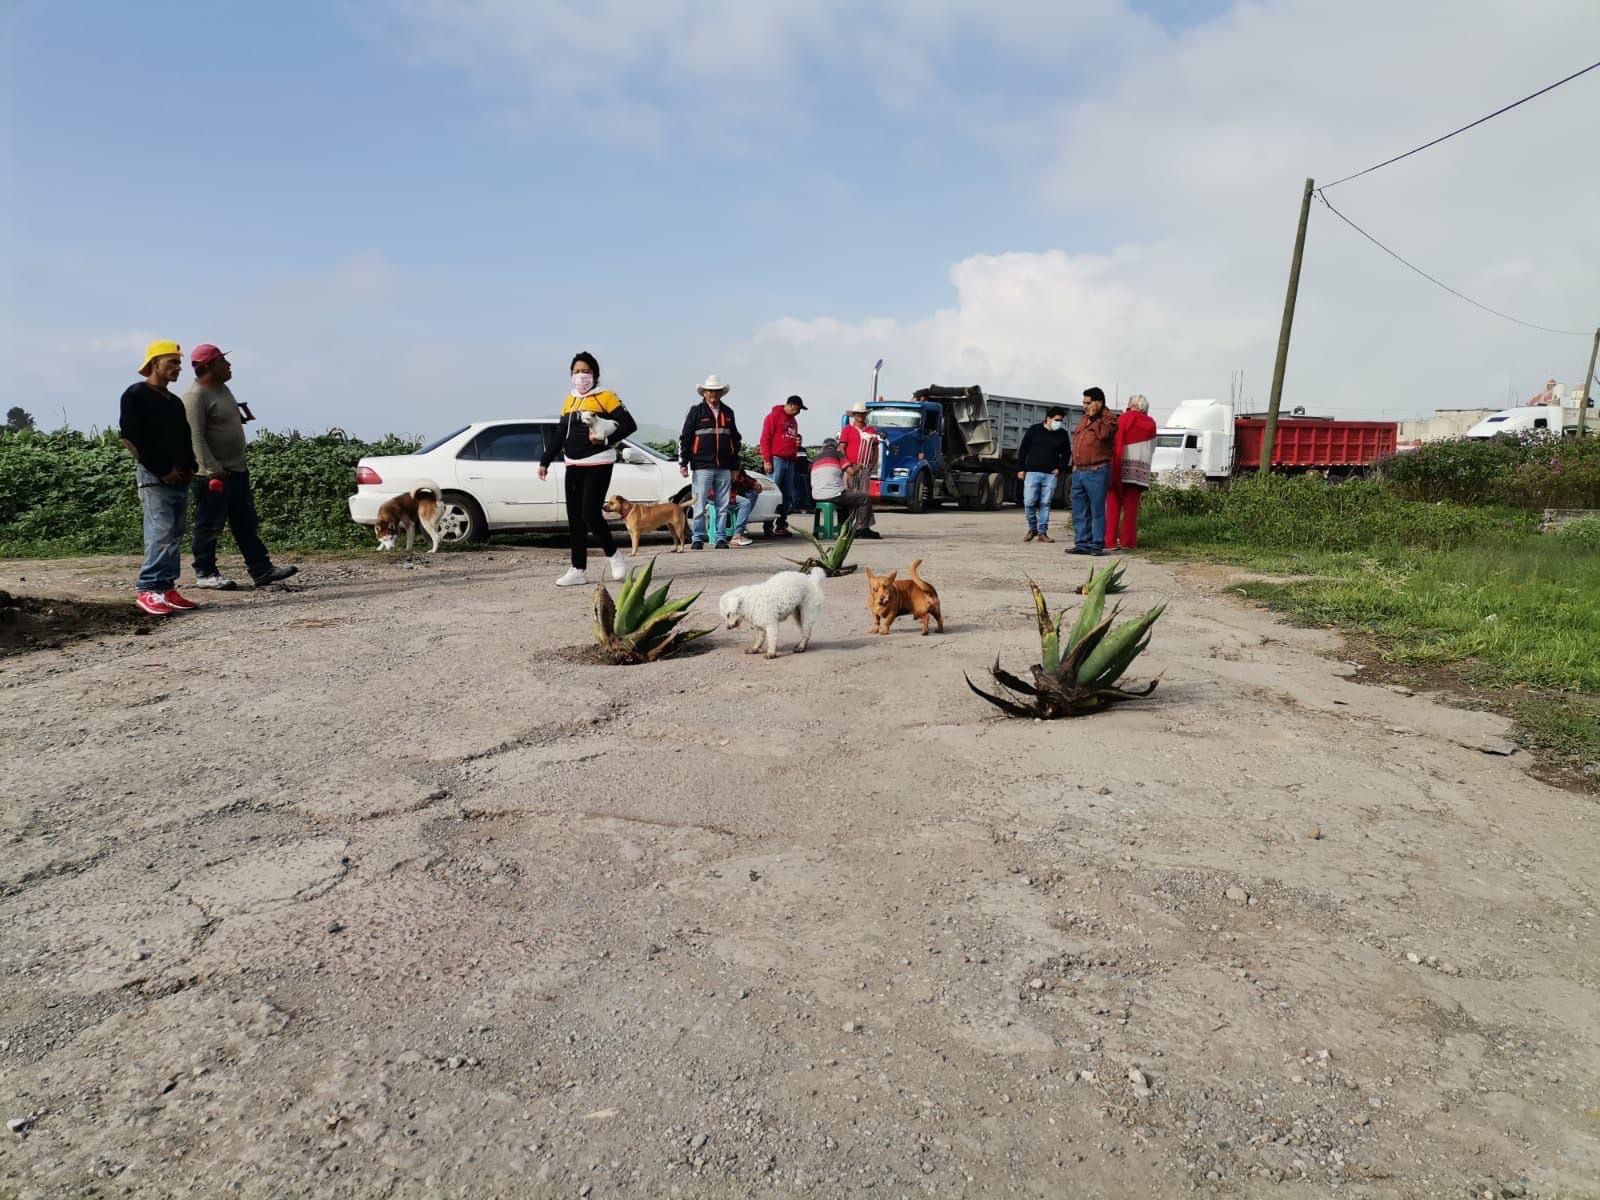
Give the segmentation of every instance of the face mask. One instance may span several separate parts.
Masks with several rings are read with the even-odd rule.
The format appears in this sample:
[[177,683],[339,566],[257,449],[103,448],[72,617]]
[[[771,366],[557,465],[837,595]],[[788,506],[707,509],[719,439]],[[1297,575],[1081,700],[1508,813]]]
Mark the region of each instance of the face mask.
[[1060,428],[1060,420],[1050,420],[1045,423],[1047,430],[1054,431]]
[[581,396],[587,395],[593,388],[596,382],[595,377],[592,373],[584,372],[580,372],[572,374],[572,387],[575,394]]

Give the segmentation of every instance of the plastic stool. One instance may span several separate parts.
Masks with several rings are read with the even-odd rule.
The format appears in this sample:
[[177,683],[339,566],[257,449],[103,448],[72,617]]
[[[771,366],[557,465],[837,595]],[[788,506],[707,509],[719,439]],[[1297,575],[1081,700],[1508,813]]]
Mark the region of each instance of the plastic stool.
[[706,506],[706,525],[708,540],[712,542],[731,540],[733,536],[732,522],[737,515],[737,505],[731,505],[727,514],[728,528],[724,530],[722,517],[714,501],[708,500]]
[[831,539],[837,536],[839,527],[835,505],[828,501],[817,501],[815,509],[812,532],[814,537]]

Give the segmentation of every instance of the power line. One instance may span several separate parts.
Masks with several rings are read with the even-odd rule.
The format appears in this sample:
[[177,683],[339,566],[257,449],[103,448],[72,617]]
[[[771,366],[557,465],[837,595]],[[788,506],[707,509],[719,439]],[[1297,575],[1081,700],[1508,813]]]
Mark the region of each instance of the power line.
[[1583,75],[1600,67],[1600,62],[1596,62],[1535,92],[1431,141],[1324,186],[1322,191],[1365,175],[1427,149],[1484,123]]
[[1316,195],[1333,214],[1367,240],[1420,276],[1451,294],[1481,310],[1524,327],[1557,335],[1585,337],[1591,336],[1591,331],[1560,330],[1525,321],[1480,303],[1445,283],[1408,261],[1353,222],[1329,202],[1320,188]]

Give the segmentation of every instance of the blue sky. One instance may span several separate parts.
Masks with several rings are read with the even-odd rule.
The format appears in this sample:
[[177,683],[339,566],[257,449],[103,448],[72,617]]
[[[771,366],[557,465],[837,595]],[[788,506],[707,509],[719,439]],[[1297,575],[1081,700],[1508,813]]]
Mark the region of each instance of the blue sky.
[[[24,402],[47,424],[105,422],[147,336],[218,342],[236,353],[237,389],[271,428],[435,431],[455,418],[549,411],[560,399],[570,352],[589,347],[643,420],[672,424],[707,371],[729,377],[735,405],[753,417],[792,389],[818,401],[817,430],[864,390],[871,361],[886,357],[886,392],[949,381],[1054,398],[1092,384],[1150,393],[1158,414],[1187,396],[1225,394],[1230,370],[1243,367],[1264,396],[1299,185],[1308,171],[1343,172],[1430,136],[1580,65],[1572,45],[1600,43],[1594,7],[1553,2],[1511,22],[1486,0],[1476,22],[1454,4],[1418,4],[1399,20],[1384,6],[1283,2],[979,4],[966,0],[733,4],[710,0],[538,5],[482,0],[203,5],[22,0],[5,17],[12,189],[5,197],[5,339],[23,363]],[[1569,149],[1595,132],[1596,92],[1580,82],[1417,168],[1349,187],[1347,210],[1486,302],[1563,326],[1598,320],[1593,223],[1570,195],[1597,178]],[[1435,390],[1486,403],[1582,368],[1580,349],[1494,323],[1409,280],[1325,221],[1313,231],[1290,389],[1307,407],[1362,416],[1428,410]],[[1543,161],[1561,162],[1561,198],[1529,229],[1524,178]],[[1386,24],[1381,50],[1361,30],[1367,16]]]

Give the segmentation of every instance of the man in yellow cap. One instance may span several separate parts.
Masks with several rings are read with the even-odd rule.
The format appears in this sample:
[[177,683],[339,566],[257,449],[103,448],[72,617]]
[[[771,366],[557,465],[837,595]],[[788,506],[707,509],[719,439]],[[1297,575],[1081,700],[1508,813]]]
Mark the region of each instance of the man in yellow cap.
[[197,470],[190,430],[182,401],[170,389],[182,371],[181,349],[176,342],[156,341],[147,346],[139,373],[145,379],[128,387],[121,397],[119,430],[123,443],[135,460],[137,481],[143,515],[145,558],[137,583],[136,605],[147,614],[162,616],[199,607],[175,590],[181,566],[180,544],[184,532],[189,484]]

